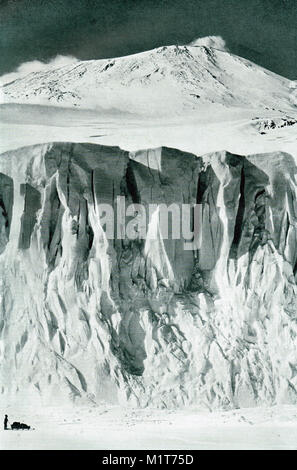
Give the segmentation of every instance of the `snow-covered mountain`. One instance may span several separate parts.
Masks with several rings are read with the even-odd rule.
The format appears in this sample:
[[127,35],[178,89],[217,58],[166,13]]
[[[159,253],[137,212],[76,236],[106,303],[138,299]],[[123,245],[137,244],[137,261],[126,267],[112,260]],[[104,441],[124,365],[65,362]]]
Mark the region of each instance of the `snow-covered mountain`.
[[[4,147],[10,151],[0,154],[0,371],[2,403],[44,403],[118,401],[144,406],[170,407],[199,404],[208,408],[235,407],[297,402],[296,268],[297,264],[296,147],[296,111],[290,99],[289,81],[232,54],[204,47],[170,46],[123,58],[85,62],[27,76],[1,88]],[[183,239],[162,239],[156,214],[148,220],[148,229],[158,235],[154,242],[126,236],[122,239],[108,240],[98,215],[98,204],[107,203],[114,207],[117,196],[146,207],[150,205],[198,203],[202,206],[201,247],[187,251],[183,249]],[[91,114],[77,108],[92,108]]]
[[53,70],[32,73],[25,77],[4,85],[1,89],[1,102],[60,105],[70,107],[113,109],[156,118],[164,116],[194,114],[214,104],[221,109],[238,108],[271,110],[285,112],[292,111],[293,107],[289,97],[289,81],[249,61],[226,52],[203,46],[168,46],[129,56],[106,60],[92,60],[64,66]]

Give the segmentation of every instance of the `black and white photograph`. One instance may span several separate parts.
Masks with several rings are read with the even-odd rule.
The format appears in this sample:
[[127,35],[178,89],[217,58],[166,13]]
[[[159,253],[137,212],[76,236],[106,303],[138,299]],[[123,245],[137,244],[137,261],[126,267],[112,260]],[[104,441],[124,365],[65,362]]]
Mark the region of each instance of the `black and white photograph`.
[[97,464],[127,466],[169,464],[195,466],[195,451],[234,450],[297,450],[297,0],[0,0],[0,420],[0,449],[4,451],[96,451]]

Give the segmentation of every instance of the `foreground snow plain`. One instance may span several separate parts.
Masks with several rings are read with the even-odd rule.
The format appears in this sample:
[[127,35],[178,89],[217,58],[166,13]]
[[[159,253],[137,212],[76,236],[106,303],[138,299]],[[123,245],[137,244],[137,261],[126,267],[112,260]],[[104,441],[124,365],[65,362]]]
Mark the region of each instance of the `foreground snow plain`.
[[270,449],[297,449],[297,409],[293,406],[262,407],[210,413],[194,409],[180,410],[131,409],[101,404],[93,407],[71,408],[44,408],[39,410],[26,408],[1,410],[2,414],[6,411],[11,418],[31,424],[34,430],[26,431],[0,431],[0,449],[26,450],[49,450],[53,449],[64,450],[82,449],[89,450],[110,449],[144,450],[171,449],[191,450],[228,449],[238,450],[243,449],[253,450]]

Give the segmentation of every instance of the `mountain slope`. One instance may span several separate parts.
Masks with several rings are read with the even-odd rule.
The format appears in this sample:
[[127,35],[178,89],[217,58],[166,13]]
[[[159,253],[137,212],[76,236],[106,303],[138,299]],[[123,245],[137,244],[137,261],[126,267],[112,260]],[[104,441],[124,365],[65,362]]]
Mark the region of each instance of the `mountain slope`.
[[204,109],[215,105],[219,109],[240,108],[265,109],[284,112],[293,112],[294,108],[289,98],[289,81],[246,60],[229,53],[206,47],[188,46],[169,46],[138,54],[107,60],[92,60],[73,65],[69,65],[45,72],[34,73],[1,87],[1,102],[60,105],[73,107],[114,109],[146,116],[162,117],[175,115],[194,114]]

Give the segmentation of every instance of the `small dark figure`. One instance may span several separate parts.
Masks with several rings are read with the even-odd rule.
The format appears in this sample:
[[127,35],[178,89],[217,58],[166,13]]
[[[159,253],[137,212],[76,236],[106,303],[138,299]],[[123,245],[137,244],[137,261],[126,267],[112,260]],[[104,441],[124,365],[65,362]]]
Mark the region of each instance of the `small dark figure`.
[[30,428],[30,426],[29,426],[24,423],[17,422],[13,422],[11,426],[12,431],[13,430],[17,429],[18,430],[29,430]]
[[5,415],[4,422],[4,430],[7,430],[8,428],[8,415]]

